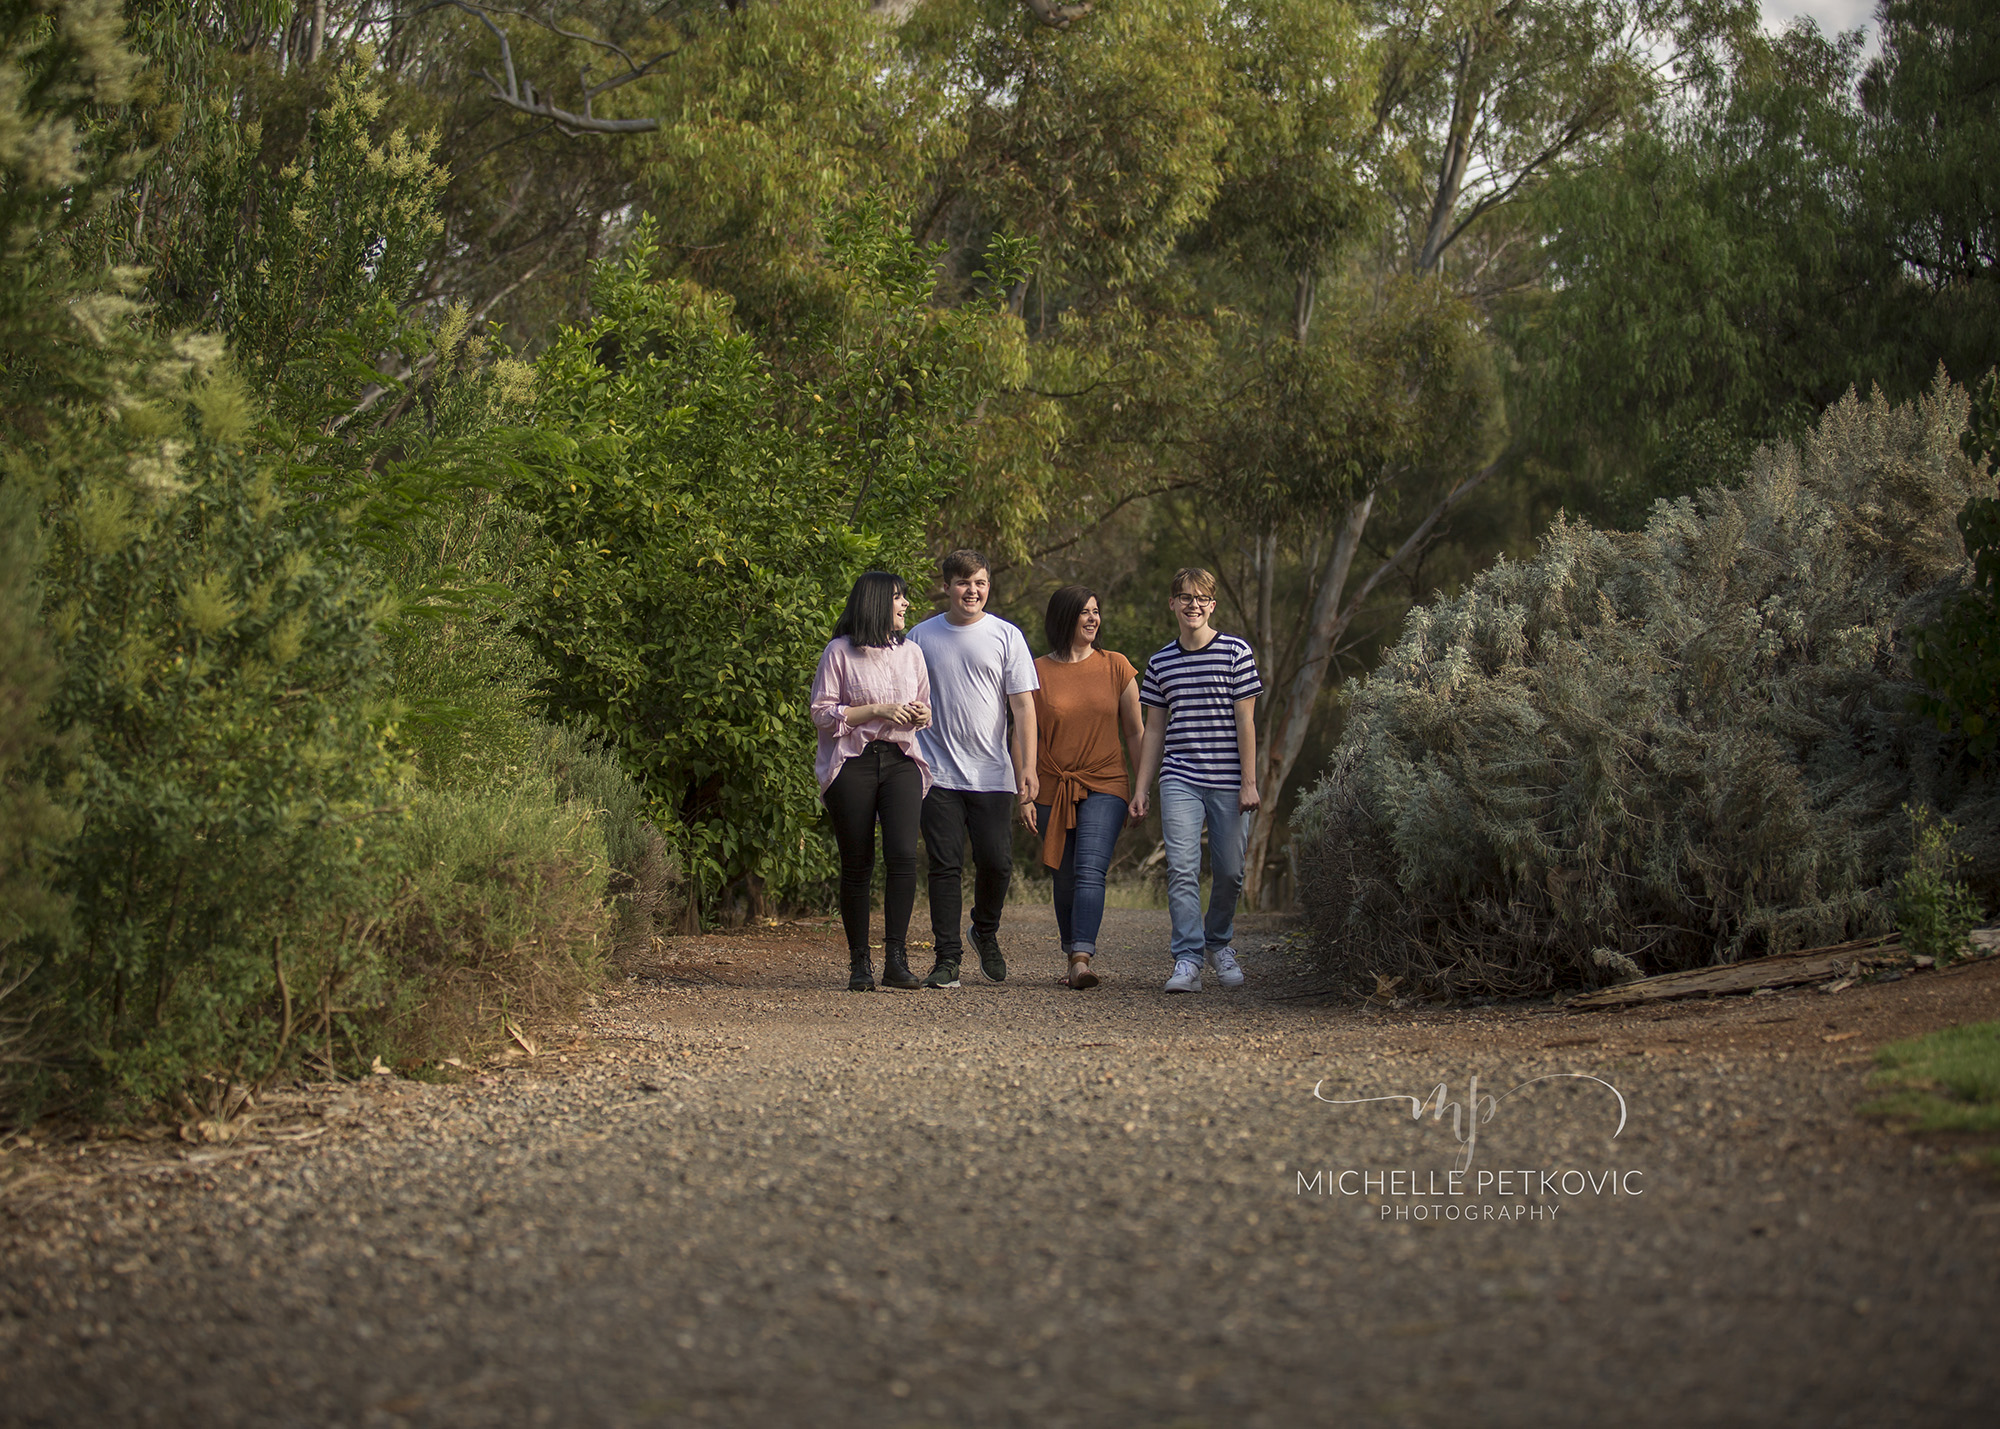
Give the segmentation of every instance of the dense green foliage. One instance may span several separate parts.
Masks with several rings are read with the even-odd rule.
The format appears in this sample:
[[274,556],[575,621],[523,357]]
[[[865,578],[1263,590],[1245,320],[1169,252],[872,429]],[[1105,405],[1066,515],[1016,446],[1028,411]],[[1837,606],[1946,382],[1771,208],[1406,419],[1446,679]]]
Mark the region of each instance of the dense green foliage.
[[[198,221],[211,225],[209,292],[220,335],[179,328],[134,299],[139,273],[105,264],[117,206],[87,201],[96,183],[168,176],[132,146],[157,119],[163,71],[142,71],[120,46],[116,9],[87,4],[8,10],[0,35],[8,136],[6,322],[8,455],[4,473],[6,697],[21,718],[1,752],[8,917],[0,933],[0,1013],[9,1108],[57,1105],[117,1115],[165,1102],[196,1118],[227,1118],[262,1084],[314,1057],[327,1073],[379,1054],[474,1045],[506,1006],[548,1005],[547,987],[573,994],[602,961],[611,919],[653,925],[669,875],[658,835],[635,834],[637,792],[601,754],[536,747],[516,779],[470,797],[419,788],[396,728],[394,646],[425,648],[410,632],[477,611],[461,578],[395,585],[453,497],[495,484],[509,469],[488,454],[484,474],[461,469],[526,373],[454,371],[469,350],[462,313],[432,325],[399,314],[396,257],[425,226],[423,164],[394,134],[370,142],[365,76],[346,71],[304,148],[267,173],[223,145],[249,204],[202,168],[172,242],[189,257],[163,284],[201,272]],[[329,443],[330,413],[355,409],[387,335],[430,356],[429,411],[389,410],[367,432]],[[650,879],[626,878],[620,908],[607,904],[605,848],[614,831]],[[423,909],[444,940],[408,935]]]
[[[1971,498],[1956,518],[1970,567],[1967,587],[1948,596],[1938,621],[1913,632],[1913,668],[1926,687],[1915,700],[1915,709],[1937,721],[1940,729],[1958,729],[1971,756],[1990,760],[2000,748],[2000,497],[1982,494]],[[1970,424],[1961,441],[1967,456],[1991,472],[2000,469],[2000,377],[1989,375],[1975,400]]]
[[1559,175],[1537,199],[1551,289],[1509,301],[1503,323],[1525,361],[1522,396],[1548,426],[1534,438],[1543,460],[1569,466],[1598,484],[1586,506],[1622,523],[1642,520],[1650,500],[1730,479],[1760,441],[1794,437],[1850,386],[1881,385],[1893,401],[1915,396],[1943,366],[1950,378],[1970,387],[2000,360],[2000,287],[1992,197],[2000,168],[1999,11],[1976,0],[1895,0],[1884,8],[1883,52],[1863,70],[1857,36],[1829,38],[1806,26],[1773,38],[1745,32],[1689,66],[1690,84],[1650,124],[1627,131],[1599,164]]
[[1963,390],[1943,386],[1915,403],[1847,400],[1828,411],[1800,445],[1762,450],[1739,485],[1658,507],[1642,532],[1623,535],[1558,521],[1534,561],[1489,569],[1463,595],[1415,610],[1378,672],[1351,688],[1348,728],[1328,775],[1298,813],[1302,882],[1325,956],[1360,987],[1385,974],[1433,991],[1528,992],[1637,972],[1652,974],[1839,940],[1889,923],[1896,879],[1910,858],[1902,806],[1921,802],[1956,822],[1978,869],[1994,870],[2000,849],[2000,787],[1958,761],[1936,730],[1904,713],[1913,688],[1905,632],[1933,614],[1961,567],[1951,516],[1980,477],[1958,446],[1969,406]]
[[53,646],[65,674],[48,712],[55,727],[88,732],[67,764],[65,791],[83,826],[66,849],[58,885],[75,902],[76,940],[47,967],[78,1024],[73,1036],[125,1091],[162,1097],[211,1067],[254,1083],[288,1048],[283,1010],[272,1037],[255,1010],[271,993],[342,999],[367,961],[354,940],[348,912],[381,898],[397,771],[382,714],[371,706],[382,679],[374,595],[353,558],[338,511],[285,498],[270,462],[242,445],[254,413],[218,342],[183,341],[145,374],[150,389],[110,425],[91,413],[50,433],[40,468],[49,492]]
[[67,905],[52,884],[52,854],[73,830],[73,819],[39,777],[38,765],[55,741],[43,717],[59,676],[38,623],[36,515],[18,482],[0,486],[0,1060],[27,1056],[34,1020],[16,994],[34,966],[34,958],[21,946],[28,940],[42,941],[66,932]]
[[561,333],[541,360],[536,415],[551,439],[515,498],[540,519],[550,544],[531,581],[524,629],[550,670],[541,687],[551,713],[588,720],[605,733],[654,798],[679,815],[690,876],[713,888],[746,877],[787,893],[828,875],[804,700],[815,664],[852,579],[866,568],[901,568],[920,584],[921,521],[964,472],[963,417],[979,396],[983,343],[1006,335],[972,309],[930,310],[933,257],[865,211],[833,230],[830,308],[795,332],[782,368],[730,326],[728,306],[689,284],[650,276],[658,251],[646,228],[598,278],[593,323]]
[[1966,935],[1977,925],[1984,913],[1979,901],[1961,880],[1969,858],[1952,847],[1960,829],[1950,821],[1937,819],[1926,810],[1907,808],[1911,849],[1908,867],[1897,884],[1893,909],[1897,927],[1907,947],[1942,964],[1954,960],[1966,947]]

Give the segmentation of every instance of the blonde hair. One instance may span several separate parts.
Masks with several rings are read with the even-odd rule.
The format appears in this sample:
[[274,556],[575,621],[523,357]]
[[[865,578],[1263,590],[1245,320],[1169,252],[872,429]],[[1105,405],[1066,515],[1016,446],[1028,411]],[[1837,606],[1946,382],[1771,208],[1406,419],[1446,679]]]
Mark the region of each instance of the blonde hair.
[[1206,598],[1215,598],[1217,585],[1215,576],[1205,568],[1185,567],[1175,571],[1170,588],[1170,594],[1181,594],[1183,585],[1189,587],[1189,593]]

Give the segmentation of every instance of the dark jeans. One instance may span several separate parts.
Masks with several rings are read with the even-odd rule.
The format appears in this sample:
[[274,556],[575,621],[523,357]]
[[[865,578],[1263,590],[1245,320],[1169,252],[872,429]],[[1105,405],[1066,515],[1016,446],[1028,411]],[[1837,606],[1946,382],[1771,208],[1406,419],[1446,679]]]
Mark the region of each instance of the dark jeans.
[[971,792],[934,786],[922,803],[922,830],[927,853],[930,910],[937,957],[957,959],[961,957],[962,876],[968,831],[976,873],[972,919],[974,932],[989,935],[997,933],[1011,877],[1013,824],[1018,796],[1011,792]]
[[844,763],[823,796],[831,817],[840,859],[839,902],[843,926],[851,956],[866,957],[870,949],[869,924],[875,848],[875,827],[879,817],[886,877],[884,912],[886,948],[903,950],[915,896],[917,840],[923,799],[919,765],[892,742],[874,741]]
[[[1105,878],[1117,840],[1128,818],[1128,802],[1113,793],[1091,792],[1076,806],[1077,826],[1066,832],[1063,859],[1054,874],[1054,906],[1064,953],[1094,953],[1105,904]],[[1037,804],[1037,830],[1046,832],[1053,806]]]

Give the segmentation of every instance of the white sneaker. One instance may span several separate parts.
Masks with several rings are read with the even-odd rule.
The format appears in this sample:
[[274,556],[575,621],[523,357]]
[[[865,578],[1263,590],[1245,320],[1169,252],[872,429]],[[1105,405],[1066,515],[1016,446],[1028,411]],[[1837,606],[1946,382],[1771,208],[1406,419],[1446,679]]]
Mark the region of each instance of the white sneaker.
[[1176,958],[1173,974],[1166,983],[1164,990],[1170,993],[1202,992],[1202,960],[1194,955],[1184,955]]
[[1206,956],[1207,966],[1216,976],[1225,990],[1239,987],[1245,982],[1244,974],[1239,965],[1233,947],[1209,950]]

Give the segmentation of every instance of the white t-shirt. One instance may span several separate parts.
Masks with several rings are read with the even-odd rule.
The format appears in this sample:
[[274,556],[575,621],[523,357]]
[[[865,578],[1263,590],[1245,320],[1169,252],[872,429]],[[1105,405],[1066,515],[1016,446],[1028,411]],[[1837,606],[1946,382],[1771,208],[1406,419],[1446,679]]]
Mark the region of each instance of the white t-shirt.
[[968,792],[1013,792],[1019,787],[1008,746],[1008,696],[1038,689],[1039,682],[1028,646],[1017,626],[989,613],[969,625],[954,625],[942,613],[920,622],[906,637],[923,652],[929,671],[933,715],[932,726],[917,733],[919,745],[937,786]]

